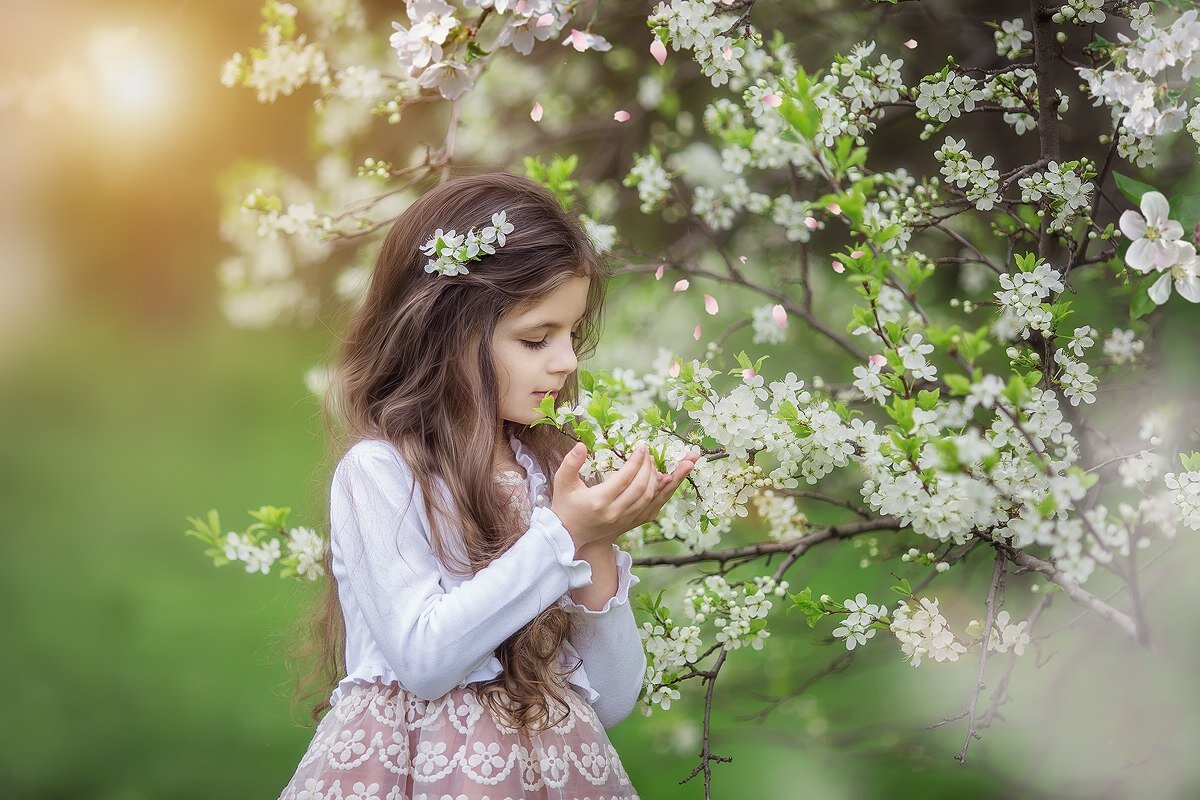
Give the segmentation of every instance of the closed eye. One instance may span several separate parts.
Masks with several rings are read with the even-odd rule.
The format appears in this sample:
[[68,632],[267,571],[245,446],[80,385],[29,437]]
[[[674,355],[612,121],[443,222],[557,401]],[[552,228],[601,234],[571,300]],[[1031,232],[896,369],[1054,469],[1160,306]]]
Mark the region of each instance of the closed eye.
[[[522,340],[523,344],[530,349],[535,350],[544,349],[549,343],[547,337],[539,341],[534,342]],[[571,333],[572,342],[574,343],[579,340],[579,335],[576,331]]]

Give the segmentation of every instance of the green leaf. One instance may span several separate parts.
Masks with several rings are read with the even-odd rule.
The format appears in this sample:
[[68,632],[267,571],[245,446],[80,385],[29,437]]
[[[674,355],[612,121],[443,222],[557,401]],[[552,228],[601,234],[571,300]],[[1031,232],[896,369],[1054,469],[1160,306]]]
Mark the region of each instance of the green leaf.
[[1135,320],[1149,313],[1159,307],[1149,295],[1149,289],[1161,276],[1157,272],[1146,276],[1139,281],[1131,298],[1130,313],[1130,318]]
[[971,381],[965,376],[953,373],[948,373],[942,376],[953,396],[963,396],[970,393]]
[[1170,199],[1170,218],[1179,221],[1185,230],[1185,238],[1191,239],[1200,220],[1200,195],[1178,195]]
[[1117,187],[1126,198],[1136,205],[1139,205],[1143,194],[1149,191],[1156,191],[1154,187],[1136,180],[1121,173],[1114,171],[1113,176]]

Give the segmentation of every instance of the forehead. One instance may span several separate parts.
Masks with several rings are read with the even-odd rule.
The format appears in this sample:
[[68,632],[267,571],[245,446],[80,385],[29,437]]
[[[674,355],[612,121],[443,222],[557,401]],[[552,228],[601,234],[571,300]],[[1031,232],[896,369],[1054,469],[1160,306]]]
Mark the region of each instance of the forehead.
[[508,323],[517,326],[538,325],[544,323],[567,325],[573,324],[581,318],[586,308],[589,283],[589,279],[585,277],[575,276],[536,300],[518,309],[514,309],[509,316]]

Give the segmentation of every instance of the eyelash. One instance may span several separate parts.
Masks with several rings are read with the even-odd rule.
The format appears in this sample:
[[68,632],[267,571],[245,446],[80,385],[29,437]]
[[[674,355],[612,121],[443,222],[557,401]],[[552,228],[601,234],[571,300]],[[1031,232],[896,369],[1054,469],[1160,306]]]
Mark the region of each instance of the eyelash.
[[[524,345],[533,350],[539,350],[548,346],[548,339],[544,339],[537,342],[531,342],[526,340],[522,340]],[[571,332],[572,342],[577,342],[579,338],[579,334],[576,332]]]

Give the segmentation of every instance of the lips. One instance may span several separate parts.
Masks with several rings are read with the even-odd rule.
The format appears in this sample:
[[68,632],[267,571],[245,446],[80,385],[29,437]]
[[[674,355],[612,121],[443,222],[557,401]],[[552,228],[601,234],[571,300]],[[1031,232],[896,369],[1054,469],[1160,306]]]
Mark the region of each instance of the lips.
[[547,391],[539,391],[533,393],[540,397],[548,394],[557,397],[557,390],[551,390]]

